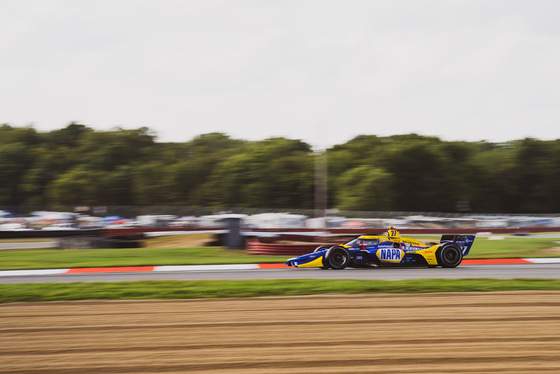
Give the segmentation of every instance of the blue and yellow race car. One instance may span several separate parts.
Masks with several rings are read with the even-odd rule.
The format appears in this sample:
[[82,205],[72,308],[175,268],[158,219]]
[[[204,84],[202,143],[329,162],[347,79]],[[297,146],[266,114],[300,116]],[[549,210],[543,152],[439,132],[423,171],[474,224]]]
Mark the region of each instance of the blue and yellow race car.
[[442,235],[439,243],[426,244],[414,239],[401,237],[397,230],[392,227],[388,231],[386,236],[377,236],[363,235],[341,245],[316,247],[315,252],[288,259],[285,265],[295,267],[317,267],[325,269],[343,269],[347,267],[358,267],[380,265],[412,265],[434,267],[439,266],[447,268],[457,267],[462,261],[463,257],[469,253],[476,235]]

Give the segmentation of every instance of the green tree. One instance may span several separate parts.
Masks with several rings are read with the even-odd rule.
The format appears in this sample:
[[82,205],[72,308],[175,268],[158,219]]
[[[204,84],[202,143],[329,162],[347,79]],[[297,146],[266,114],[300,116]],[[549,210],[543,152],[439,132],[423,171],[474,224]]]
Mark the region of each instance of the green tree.
[[34,146],[38,145],[41,141],[41,137],[33,127],[15,128],[7,124],[0,125],[0,145],[4,144],[5,145],[9,144],[20,143],[24,144],[28,146]]
[[21,185],[26,171],[32,161],[31,148],[24,143],[17,143],[0,145],[0,204],[17,206],[23,203],[24,199],[23,191]]
[[86,133],[81,139],[78,145],[77,152],[77,156],[78,162],[87,164],[89,169],[101,171],[112,171],[121,165],[138,164],[144,161],[151,160],[159,158],[156,153],[151,152],[155,147],[154,137],[148,128],[143,127],[135,130],[129,130],[117,129],[110,131],[99,131]]
[[515,181],[513,177],[514,155],[511,144],[499,145],[484,143],[479,145],[479,149],[472,158],[470,163],[471,177],[469,184],[472,190],[471,206],[474,211],[493,213],[497,213],[512,212],[512,207],[516,204],[516,192]]
[[337,207],[342,210],[369,211],[385,211],[394,209],[394,194],[391,187],[392,183],[392,175],[379,168],[374,168],[366,165],[362,165],[349,170],[344,173],[337,179],[339,188],[338,190]]
[[519,143],[515,157],[515,166],[512,170],[513,178],[516,188],[516,197],[515,201],[512,205],[515,211],[520,213],[527,212],[550,212],[552,207],[550,203],[551,199],[557,190],[557,181],[554,177],[554,172],[550,173],[558,166],[553,164],[554,156],[551,148],[553,143],[538,140],[530,138],[526,138]]
[[129,165],[121,165],[111,172],[101,173],[101,179],[97,182],[100,187],[95,204],[104,205],[126,206],[134,204],[133,188],[134,178],[134,168]]
[[[255,141],[233,139],[222,133],[203,134],[185,143],[157,143],[155,134],[147,127],[129,130],[118,128],[107,131],[96,131],[74,121],[63,128],[44,133],[38,132],[31,126],[19,128],[6,124],[0,125],[0,205],[57,205],[62,204],[236,206],[267,208],[312,208],[314,204],[314,155],[309,145],[299,140],[277,138]],[[470,200],[473,212],[534,213],[557,212],[560,208],[560,195],[556,192],[560,179],[560,141],[543,141],[530,138],[498,144],[483,142],[446,142],[434,137],[407,134],[384,137],[362,135],[327,150],[329,207],[355,210],[454,211],[456,200]]]
[[169,193],[169,182],[168,175],[166,172],[166,165],[157,161],[147,163],[135,166],[132,179],[132,191],[135,205],[168,205],[172,199]]
[[455,201],[453,176],[446,173],[445,160],[441,152],[431,144],[414,143],[404,147],[392,155],[390,164],[385,167],[393,176],[392,188],[395,193],[396,204],[395,209],[401,211],[455,211]]
[[233,155],[217,165],[206,186],[209,199],[213,205],[228,206],[268,207],[290,207],[282,204],[293,204],[297,207],[312,207],[313,172],[313,160],[309,145],[300,141],[281,138],[272,138],[263,141],[252,143],[245,153]]
[[49,185],[47,193],[49,196],[49,201],[55,205],[80,205],[84,204],[91,205],[97,203],[100,192],[98,182],[102,176],[98,173],[88,170],[84,170],[80,168],[75,168],[61,175],[57,178]]
[[84,125],[74,122],[72,122],[66,127],[62,129],[52,131],[46,134],[45,138],[48,143],[52,146],[56,147],[60,146],[67,147],[76,147],[84,136],[94,131],[90,128],[89,128]]

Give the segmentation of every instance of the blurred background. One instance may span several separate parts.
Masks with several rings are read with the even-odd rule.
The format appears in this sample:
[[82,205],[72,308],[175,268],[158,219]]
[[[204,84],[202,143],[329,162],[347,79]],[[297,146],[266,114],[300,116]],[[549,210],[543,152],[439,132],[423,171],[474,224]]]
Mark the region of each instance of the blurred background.
[[[396,219],[398,225],[435,225],[445,218],[466,225],[492,215],[492,225],[516,225],[523,215],[535,225],[551,225],[560,211],[560,135],[558,103],[560,27],[556,19],[560,6],[556,1],[428,1],[421,4],[407,1],[294,1],[270,2],[211,0],[199,2],[132,0],[78,3],[66,0],[11,2],[3,1],[4,20],[0,27],[0,104],[0,207],[3,223],[13,223],[12,218],[45,216],[44,211],[81,214],[76,224],[105,225],[146,224],[139,216],[152,215],[174,216],[160,219],[175,225],[200,223],[200,217],[227,212],[249,216],[266,213],[291,213],[310,219],[328,216],[328,225],[376,226],[374,219]],[[26,221],[21,224],[44,225]]]
[[[215,226],[224,214],[239,214],[245,225],[255,227],[376,227],[479,228],[536,227],[559,226],[560,140],[547,141],[528,138],[502,143],[451,141],[414,134],[388,136],[362,135],[320,151],[300,140],[278,137],[255,141],[233,138],[223,133],[202,134],[186,142],[158,142],[156,133],[146,128],[99,131],[78,123],[71,123],[60,129],[42,132],[31,126],[16,127],[5,124],[0,127],[0,227],[4,230],[155,226],[191,227],[196,226]],[[326,216],[326,223],[316,220]]]

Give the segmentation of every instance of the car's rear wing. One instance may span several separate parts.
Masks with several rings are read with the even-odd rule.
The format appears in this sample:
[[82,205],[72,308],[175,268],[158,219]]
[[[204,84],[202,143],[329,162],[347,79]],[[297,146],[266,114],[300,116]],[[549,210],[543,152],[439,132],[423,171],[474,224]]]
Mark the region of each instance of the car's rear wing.
[[442,235],[440,243],[449,242],[454,243],[460,247],[462,251],[464,256],[468,255],[469,251],[473,244],[476,235],[458,235],[452,234],[450,235]]

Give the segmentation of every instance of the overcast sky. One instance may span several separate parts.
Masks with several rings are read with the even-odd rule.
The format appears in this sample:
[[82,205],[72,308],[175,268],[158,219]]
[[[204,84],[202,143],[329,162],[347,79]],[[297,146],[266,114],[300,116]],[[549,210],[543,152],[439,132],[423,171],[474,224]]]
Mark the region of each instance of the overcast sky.
[[61,128],[73,120],[96,129],[149,127],[157,133],[159,141],[187,141],[203,133],[222,132],[235,138],[258,140],[279,136],[303,140],[315,146],[340,144],[360,134],[387,135],[413,133],[437,136],[446,140],[486,140],[494,142],[532,137],[549,140],[560,138],[560,1],[528,0],[524,1],[500,0],[315,0],[71,0],[0,0],[0,122],[18,126],[32,125],[41,132]]

